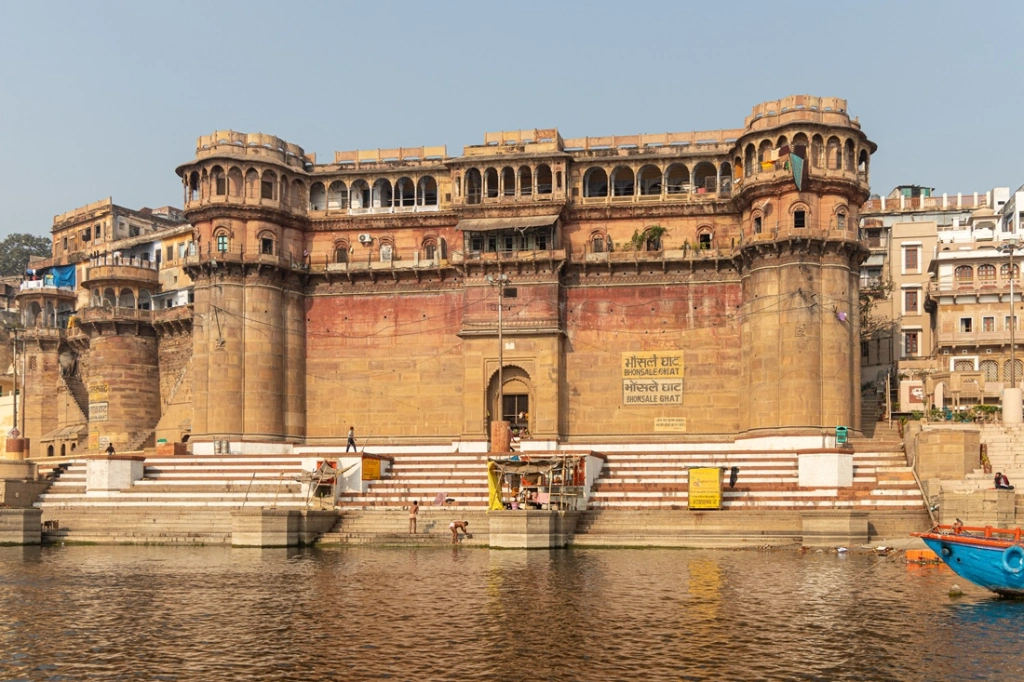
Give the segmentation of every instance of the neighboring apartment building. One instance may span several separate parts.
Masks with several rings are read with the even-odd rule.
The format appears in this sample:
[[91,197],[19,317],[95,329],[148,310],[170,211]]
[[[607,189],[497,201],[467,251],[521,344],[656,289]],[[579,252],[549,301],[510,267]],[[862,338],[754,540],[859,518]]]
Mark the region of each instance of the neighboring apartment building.
[[[935,346],[932,318],[925,304],[931,264],[940,240],[961,239],[972,233],[972,214],[979,209],[1001,210],[1009,195],[1009,188],[998,188],[982,193],[935,196],[931,188],[914,185],[896,187],[886,198],[875,197],[866,202],[861,209],[862,237],[872,251],[861,267],[861,291],[875,297],[873,313],[876,320],[874,332],[861,342],[862,382],[873,382],[895,370],[911,373],[934,366]],[[990,219],[978,224],[979,235],[995,233]]]
[[[189,253],[192,232],[181,210],[170,207],[134,210],[118,206],[109,198],[54,217],[52,231],[53,257],[32,260],[17,296],[25,355],[24,372],[20,379],[24,392],[22,420],[33,454],[66,454],[84,447],[100,449],[100,429],[87,430],[90,423],[98,425],[108,420],[108,384],[129,382],[139,404],[160,391],[158,335],[166,337],[164,347],[173,347],[191,321],[191,280],[181,267]],[[147,434],[137,444],[130,440],[122,444],[136,446],[153,436],[151,429],[142,429]],[[139,410],[126,407],[131,420],[139,417]],[[88,387],[82,378],[91,377]]]
[[34,455],[74,447],[95,450],[109,440],[121,452],[161,438],[202,442],[224,440],[329,446],[343,444],[350,424],[382,444],[486,450],[491,428],[502,418],[528,431],[538,448],[657,442],[722,442],[739,438],[819,438],[839,426],[860,424],[859,265],[867,254],[858,234],[861,207],[868,197],[872,144],[841,99],[796,96],[757,105],[738,128],[713,131],[563,139],[556,129],[494,132],[453,158],[441,147],[339,152],[322,164],[300,147],[271,136],[223,131],[199,138],[193,159],[179,166],[188,224],[154,215],[150,231],[141,211],[123,214],[111,204],[84,208],[54,222],[54,259],[38,265],[43,284],[18,295],[29,329],[26,435]]

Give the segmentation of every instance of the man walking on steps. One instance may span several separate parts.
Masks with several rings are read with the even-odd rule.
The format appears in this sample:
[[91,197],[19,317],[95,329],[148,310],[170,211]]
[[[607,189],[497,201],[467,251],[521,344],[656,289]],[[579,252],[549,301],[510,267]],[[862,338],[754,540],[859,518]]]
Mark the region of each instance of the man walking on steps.
[[349,452],[349,448],[358,453],[358,447],[357,449],[354,433],[354,427],[351,425],[348,431],[348,436],[346,449],[346,453]]

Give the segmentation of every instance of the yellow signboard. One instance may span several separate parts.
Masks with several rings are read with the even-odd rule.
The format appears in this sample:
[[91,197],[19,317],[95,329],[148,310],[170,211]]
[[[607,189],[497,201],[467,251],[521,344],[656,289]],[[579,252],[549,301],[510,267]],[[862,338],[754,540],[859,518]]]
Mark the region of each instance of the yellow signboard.
[[381,472],[380,459],[365,457],[362,460],[362,473],[361,480],[365,481],[376,480],[380,480],[381,476]]
[[106,402],[108,399],[108,384],[103,383],[101,384],[94,384],[90,386],[88,390],[89,402],[92,403]]
[[717,467],[705,467],[703,468],[689,468],[688,473],[688,503],[689,509],[720,509],[722,502],[722,470]]

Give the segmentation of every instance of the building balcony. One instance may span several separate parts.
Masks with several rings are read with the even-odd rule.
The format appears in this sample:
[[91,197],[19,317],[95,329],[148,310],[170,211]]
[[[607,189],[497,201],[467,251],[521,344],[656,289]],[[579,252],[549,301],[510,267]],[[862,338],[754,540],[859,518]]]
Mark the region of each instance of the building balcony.
[[[1009,294],[1011,285],[1009,280],[969,280],[965,281],[930,281],[927,285],[927,295],[932,298],[945,296],[996,294]],[[1021,281],[1014,281],[1013,286],[1016,294],[1024,294]]]
[[[935,342],[938,347],[959,348],[978,346],[989,346],[1010,345],[1010,330],[980,331],[937,332]],[[1015,334],[1015,341],[1019,343],[1024,342],[1024,331],[1017,330]]]
[[81,309],[74,317],[71,326],[78,325],[115,322],[152,322],[155,311],[134,308],[110,306],[100,306]]
[[156,263],[135,258],[127,259],[117,258],[107,255],[89,260],[89,265],[83,274],[82,287],[89,288],[94,284],[113,282],[123,283],[128,282],[137,284],[156,285],[159,280],[158,267]]

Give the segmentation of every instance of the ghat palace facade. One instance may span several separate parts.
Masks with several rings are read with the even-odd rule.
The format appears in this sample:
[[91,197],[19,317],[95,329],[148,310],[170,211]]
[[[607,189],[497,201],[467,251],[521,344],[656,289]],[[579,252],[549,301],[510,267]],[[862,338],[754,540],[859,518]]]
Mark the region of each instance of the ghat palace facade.
[[756,105],[741,129],[563,140],[556,129],[492,133],[454,158],[442,147],[339,152],[324,164],[295,145],[271,136],[224,131],[199,138],[193,159],[176,168],[184,189],[184,210],[128,211],[106,201],[55,219],[53,259],[32,264],[40,279],[18,293],[24,320],[24,430],[34,457],[58,450],[134,449],[161,439],[343,445],[350,425],[377,444],[487,446],[493,420],[506,419],[542,448],[561,444],[720,441],[761,436],[817,435],[860,422],[859,266],[869,253],[858,238],[859,208],[869,195],[870,142],[841,99],[798,96]]

